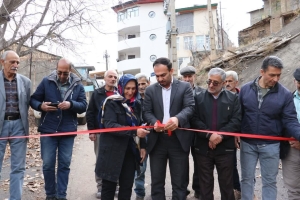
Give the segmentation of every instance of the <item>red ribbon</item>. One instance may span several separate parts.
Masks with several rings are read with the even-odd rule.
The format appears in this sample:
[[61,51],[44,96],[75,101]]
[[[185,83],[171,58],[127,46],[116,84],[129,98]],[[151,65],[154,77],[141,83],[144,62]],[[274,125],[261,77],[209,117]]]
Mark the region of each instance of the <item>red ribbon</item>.
[[[56,133],[44,134],[34,135],[22,136],[4,137],[0,137],[0,140],[14,139],[25,138],[34,138],[45,137],[52,136],[50,137],[57,136],[67,136],[79,134],[104,133],[122,131],[136,130],[140,128],[154,128],[154,126],[136,126],[134,127],[123,127],[113,128],[101,129],[89,130],[74,132],[66,132]],[[181,130],[186,130],[195,132],[204,133],[217,133],[222,135],[235,136],[250,138],[263,139],[271,140],[286,141],[297,141],[296,139],[292,138],[284,137],[270,136],[254,134],[238,133],[227,132],[215,131],[202,130],[183,128],[177,128]],[[162,124],[158,121],[157,123],[159,127],[164,127],[164,124]],[[169,130],[168,129],[168,134],[170,137],[173,133]]]
[[[162,124],[158,119],[157,122],[156,122],[158,127],[163,127],[166,125]],[[171,130],[167,130],[168,132],[168,136],[172,136],[172,131]]]

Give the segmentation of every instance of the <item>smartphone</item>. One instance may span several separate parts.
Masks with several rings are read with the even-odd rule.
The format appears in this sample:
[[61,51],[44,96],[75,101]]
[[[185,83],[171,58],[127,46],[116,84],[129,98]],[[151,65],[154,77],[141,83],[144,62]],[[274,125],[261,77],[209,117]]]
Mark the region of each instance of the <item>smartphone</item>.
[[50,103],[52,104],[48,104],[48,106],[58,107],[58,104],[60,103]]

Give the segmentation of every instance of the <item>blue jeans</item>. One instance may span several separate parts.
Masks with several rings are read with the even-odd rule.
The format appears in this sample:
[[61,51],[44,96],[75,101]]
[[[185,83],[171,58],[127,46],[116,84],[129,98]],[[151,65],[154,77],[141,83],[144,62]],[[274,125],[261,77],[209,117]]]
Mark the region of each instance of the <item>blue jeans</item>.
[[[11,161],[10,184],[10,200],[21,200],[24,175],[25,169],[25,165],[27,145],[27,139],[11,139],[7,140],[0,140],[0,172],[1,172],[3,160],[7,143],[8,142],[10,146],[11,152]],[[3,124],[2,131],[0,137],[25,136],[25,131],[23,127],[21,119],[11,121],[5,120]],[[1,173],[0,176],[1,179]]]
[[143,166],[140,166],[140,174],[141,175],[137,176],[137,170],[135,173],[135,188],[134,190],[137,196],[141,197],[145,197],[145,186],[144,188],[145,182],[145,174],[147,166],[148,154],[143,162]]
[[[41,137],[41,155],[43,162],[43,171],[45,183],[45,189],[47,197],[66,198],[66,194],[69,176],[72,153],[74,141],[75,136],[61,136],[57,137]],[[55,173],[56,153],[58,157],[57,179]]]
[[250,144],[241,140],[240,163],[241,161],[241,186],[242,198],[240,199],[247,200],[253,200],[254,190],[254,184],[256,165],[259,159],[261,169],[262,183],[262,200],[273,200],[277,199],[277,189],[276,182],[277,184],[276,178],[278,173],[279,159],[279,153],[280,143],[271,144],[267,144],[257,145]]

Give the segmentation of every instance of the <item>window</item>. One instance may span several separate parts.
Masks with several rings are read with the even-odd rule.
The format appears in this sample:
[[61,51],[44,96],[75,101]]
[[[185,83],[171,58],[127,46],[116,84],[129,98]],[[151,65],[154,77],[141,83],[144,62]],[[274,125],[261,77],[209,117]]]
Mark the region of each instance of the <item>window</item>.
[[154,11],[150,11],[148,14],[148,15],[150,18],[154,18],[156,14],[155,13]]
[[136,38],[136,35],[128,35],[128,39]]
[[154,40],[158,37],[154,34],[151,34],[149,37],[150,40]]
[[118,12],[118,20],[116,21],[120,22],[118,21],[123,21],[125,18],[125,13],[124,12],[120,12],[119,14]]
[[151,55],[150,57],[150,61],[153,62],[157,59],[156,55]]
[[187,36],[185,37],[184,38],[184,47],[187,51],[188,50],[192,49],[193,45],[193,37],[191,36]]
[[180,69],[180,67],[183,61],[183,58],[181,57],[179,58],[178,59],[178,69]]
[[203,51],[204,50],[205,42],[205,36],[203,35],[199,35],[197,36],[196,37],[196,43],[197,51]]
[[135,59],[135,55],[128,55],[128,59]]
[[127,17],[126,18],[138,17],[139,16],[139,12],[138,7],[133,7],[135,8],[131,8],[127,9],[127,13],[126,11],[127,14]]
[[122,11],[118,13],[118,17],[117,18],[118,22],[123,21],[125,19],[129,19],[134,17],[138,17],[139,15],[139,8],[137,7],[133,7],[135,8],[129,8],[126,10]]
[[209,35],[206,35],[206,42],[205,46],[206,44],[206,49],[209,50],[210,50],[210,39]]
[[192,13],[188,13],[186,14],[181,14],[177,16],[176,17],[176,25],[178,29],[178,32],[179,34],[184,33],[190,33],[194,32],[194,14]]
[[178,36],[176,39],[177,50],[179,50],[179,49],[180,45],[179,47],[180,43],[180,38]]
[[183,67],[187,66],[190,61],[190,57],[179,57],[178,60],[178,69],[181,69],[181,66],[183,64],[185,65],[183,66],[182,67]]

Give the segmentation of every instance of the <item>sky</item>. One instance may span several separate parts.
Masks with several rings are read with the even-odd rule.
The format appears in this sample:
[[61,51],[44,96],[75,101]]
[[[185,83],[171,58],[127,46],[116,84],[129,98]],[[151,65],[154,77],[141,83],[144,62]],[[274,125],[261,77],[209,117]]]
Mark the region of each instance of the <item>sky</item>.
[[[105,71],[105,60],[103,56],[106,49],[110,57],[109,58],[109,68],[116,69],[117,61],[116,63],[117,55],[117,20],[116,13],[110,9],[104,13],[102,13],[103,28],[101,30],[102,33],[95,31],[90,33],[91,35],[86,39],[88,37],[77,38],[79,39],[86,40],[84,45],[81,46],[83,59],[81,58],[76,59],[76,62],[81,63],[85,63],[90,65],[94,65],[97,71]],[[218,3],[218,11],[221,1],[222,14],[223,28],[228,34],[231,41],[238,47],[238,31],[250,26],[250,17],[247,12],[264,7],[263,6],[263,0],[222,0],[214,1],[216,0],[211,0],[211,3]],[[208,1],[204,0],[175,0],[176,8],[190,7],[196,4],[201,5],[206,5]],[[116,5],[119,0],[112,0],[112,4]]]

